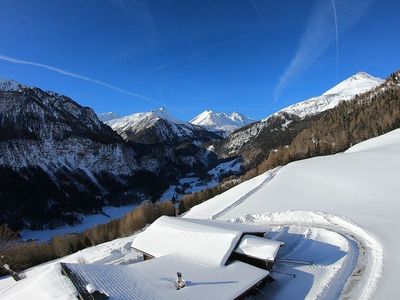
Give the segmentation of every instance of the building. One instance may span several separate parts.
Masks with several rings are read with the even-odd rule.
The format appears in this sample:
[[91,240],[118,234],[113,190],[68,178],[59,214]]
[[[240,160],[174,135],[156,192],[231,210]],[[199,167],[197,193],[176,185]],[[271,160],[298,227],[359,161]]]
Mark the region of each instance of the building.
[[[111,299],[243,299],[253,293],[262,286],[270,279],[269,270],[272,266],[281,243],[263,238],[270,228],[206,219],[193,219],[162,216],[137,236],[132,243],[132,247],[143,254],[144,261],[129,265],[63,264],[64,272],[69,274],[82,299],[97,299],[85,288],[90,284],[97,287],[90,289],[100,295],[106,295]],[[185,287],[178,290],[176,286],[178,272],[182,273],[182,277],[185,282]]]

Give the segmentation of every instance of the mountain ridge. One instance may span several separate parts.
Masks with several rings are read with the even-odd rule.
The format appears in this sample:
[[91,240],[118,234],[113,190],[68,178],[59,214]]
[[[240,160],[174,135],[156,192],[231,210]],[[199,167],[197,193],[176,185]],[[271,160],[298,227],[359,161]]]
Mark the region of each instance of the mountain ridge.
[[200,126],[210,131],[216,132],[225,137],[234,131],[255,121],[248,117],[235,111],[230,114],[225,113],[221,112],[215,112],[211,110],[206,110],[195,117],[189,122],[191,123]]
[[234,132],[225,139],[214,144],[215,153],[224,158],[241,155],[246,155],[248,161],[252,161],[251,166],[257,165],[269,151],[281,145],[288,145],[299,132],[309,126],[317,119],[319,115],[330,109],[335,107],[342,101],[348,101],[352,99],[357,95],[372,90],[384,82],[383,80],[374,77],[364,72],[358,72],[326,91],[323,95],[311,98],[294,104],[282,109],[277,112],[272,114],[258,122],[243,127]]
[[[294,114],[302,118],[320,113],[326,110],[334,107],[338,105],[340,101],[346,101],[350,100],[355,96],[370,90],[383,83],[384,81],[365,72],[359,72],[355,74],[337,84],[320,95],[293,104],[278,111],[275,114],[283,113]],[[264,122],[268,117],[263,119]]]

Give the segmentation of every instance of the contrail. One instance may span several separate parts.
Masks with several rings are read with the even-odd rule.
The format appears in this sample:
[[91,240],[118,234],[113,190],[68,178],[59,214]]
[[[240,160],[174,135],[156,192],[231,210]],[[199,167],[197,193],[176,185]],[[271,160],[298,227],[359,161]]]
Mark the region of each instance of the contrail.
[[337,83],[338,74],[339,56],[339,40],[338,29],[337,14],[336,9],[335,0],[331,0],[334,16],[335,25],[336,41],[336,71],[335,80]]
[[195,52],[189,55],[179,58],[174,61],[165,64],[160,66],[158,66],[145,72],[144,74],[152,73],[158,71],[168,68],[181,62],[183,62],[199,56],[211,50],[219,47],[223,45],[239,39],[245,36],[244,34],[240,34],[240,35],[233,37],[227,39],[211,45]]
[[[334,11],[336,35],[336,70],[338,69],[339,55],[338,27],[337,23],[336,4],[335,0],[331,0],[331,4],[327,1],[315,1],[316,5],[310,17],[302,37],[299,43],[296,51],[288,66],[280,77],[273,91],[274,102],[276,102],[282,93],[292,80],[308,68],[325,52],[334,41],[333,29],[328,17],[332,15],[331,5]],[[351,29],[363,16],[365,12],[375,0],[356,0],[348,1],[344,0],[340,3],[344,6],[345,17],[341,19],[341,32],[345,32]]]
[[33,66],[49,70],[67,76],[86,81],[108,88],[115,91],[135,97],[146,101],[160,105],[165,106],[165,104],[151,98],[141,95],[113,85],[109,84],[105,82],[94,79],[81,75],[67,71],[66,70],[47,65],[35,62],[23,60],[16,58],[0,54],[0,60],[1,60],[13,63]]

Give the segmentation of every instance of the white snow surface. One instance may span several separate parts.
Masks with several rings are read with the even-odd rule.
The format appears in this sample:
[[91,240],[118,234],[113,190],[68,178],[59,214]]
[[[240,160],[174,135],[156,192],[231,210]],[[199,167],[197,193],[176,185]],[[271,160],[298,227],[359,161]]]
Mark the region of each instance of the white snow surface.
[[163,216],[158,219],[136,237],[132,244],[132,247],[157,258],[168,255],[177,255],[205,265],[218,266],[223,266],[231,254],[244,232],[249,233],[267,233],[268,227],[255,226],[249,225],[209,220],[178,218]]
[[94,214],[86,215],[82,215],[82,222],[77,225],[71,226],[63,226],[55,229],[37,230],[31,230],[25,229],[20,232],[21,238],[24,240],[30,240],[47,241],[54,237],[54,236],[72,233],[77,233],[85,231],[85,230],[93,227],[96,225],[108,223],[112,220],[117,219],[122,217],[126,214],[134,209],[136,205],[127,205],[125,206],[116,207],[110,206],[106,206],[102,208],[103,213]]
[[26,271],[26,279],[16,282],[10,277],[0,278],[0,299],[5,299],[10,300],[19,299],[23,300],[28,299],[49,299],[47,300],[55,299],[70,300],[77,299],[77,293],[71,282],[66,277],[61,274],[59,262],[76,263],[84,261],[89,264],[95,263],[107,265],[110,264],[128,264],[140,261],[141,254],[134,251],[130,246],[134,236],[119,239],[93,247],[88,248],[57,260],[37,266]]
[[[355,96],[371,90],[383,83],[382,79],[374,77],[364,72],[359,72],[343,81],[338,84],[321,95],[322,96],[313,97],[304,101],[294,104],[279,111],[277,114],[284,113],[294,114],[302,118],[307,116],[314,115],[337,106],[342,101],[346,101],[351,100]],[[263,120],[269,119],[267,118]]]
[[221,112],[214,112],[211,110],[206,110],[191,120],[190,123],[201,126],[210,131],[217,132],[222,132],[224,136],[226,136],[238,129],[255,121],[242,114],[235,112],[228,114]]
[[[394,299],[397,294],[397,273],[400,267],[400,243],[397,237],[400,235],[400,206],[398,202],[400,191],[399,179],[400,161],[400,128],[384,135],[363,142],[352,147],[344,153],[328,156],[314,158],[291,163],[281,168],[267,172],[240,185],[193,208],[185,217],[196,218],[204,218],[211,217],[229,220],[233,219],[251,222],[262,219],[268,224],[276,219],[281,224],[301,223],[310,226],[318,226],[322,224],[332,229],[339,227],[339,231],[355,236],[367,252],[368,262],[364,278],[358,289],[366,299],[372,296],[377,299]],[[315,277],[314,284],[322,284]],[[316,294],[310,294],[312,299]]]

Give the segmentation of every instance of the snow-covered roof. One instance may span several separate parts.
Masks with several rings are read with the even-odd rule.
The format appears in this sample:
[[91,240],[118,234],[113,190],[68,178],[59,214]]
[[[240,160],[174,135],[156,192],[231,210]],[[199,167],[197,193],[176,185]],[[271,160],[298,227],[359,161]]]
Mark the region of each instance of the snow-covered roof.
[[181,218],[162,216],[154,222],[144,231],[138,235],[132,243],[132,247],[143,252],[155,257],[160,257],[171,254],[190,259],[202,264],[220,266],[224,265],[241,238],[245,233],[262,234],[269,231],[268,227],[257,226],[206,219],[197,219]]
[[[130,265],[71,264],[66,264],[71,271],[78,275],[84,286],[88,284],[95,284],[97,289],[107,293],[110,300],[119,299],[233,299],[245,292],[268,275],[268,271],[237,261],[225,266],[206,266],[175,256],[166,256],[159,258]],[[177,272],[181,272],[187,286],[177,291],[174,285],[177,278]]]
[[276,241],[268,239],[250,235],[245,235],[240,242],[237,248],[235,248],[235,252],[246,255],[251,257],[260,259],[265,260],[274,261],[280,247],[283,243]]

